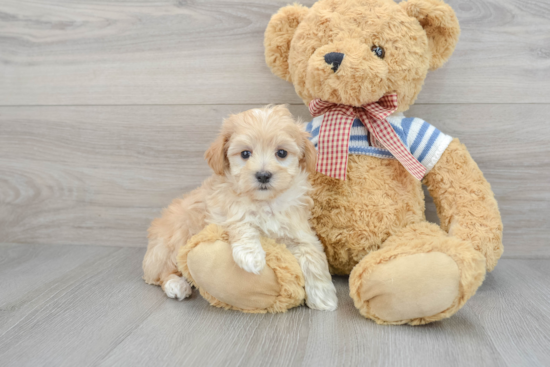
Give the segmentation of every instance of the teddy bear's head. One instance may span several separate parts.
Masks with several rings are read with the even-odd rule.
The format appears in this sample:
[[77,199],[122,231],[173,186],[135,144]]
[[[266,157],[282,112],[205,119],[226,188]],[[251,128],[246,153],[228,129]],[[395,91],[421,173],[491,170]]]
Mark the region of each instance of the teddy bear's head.
[[267,63],[276,75],[293,83],[298,94],[306,104],[317,98],[335,103],[357,106],[376,101],[386,94],[396,92],[398,96],[398,111],[405,111],[414,103],[429,69],[437,69],[450,57],[458,40],[460,30],[454,11],[440,0],[409,0],[398,4],[391,0],[320,0],[310,8],[295,4],[282,8],[271,18],[265,34],[265,54]]

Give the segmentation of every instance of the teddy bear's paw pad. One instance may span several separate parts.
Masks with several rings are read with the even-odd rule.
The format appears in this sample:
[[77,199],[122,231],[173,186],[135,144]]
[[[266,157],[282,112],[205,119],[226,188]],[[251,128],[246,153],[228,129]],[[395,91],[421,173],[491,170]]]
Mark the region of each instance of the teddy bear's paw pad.
[[192,294],[192,287],[188,284],[186,280],[180,277],[174,277],[165,282],[164,287],[163,286],[164,291],[168,297],[176,299],[180,301],[188,297]]
[[362,301],[369,303],[369,313],[384,321],[391,322],[434,316],[448,309],[459,295],[460,272],[457,265],[451,257],[441,252],[432,252],[403,256],[376,266],[372,272],[363,279],[360,291]]
[[196,286],[214,298],[228,305],[244,310],[263,310],[273,305],[280,292],[280,286],[274,271],[268,266],[264,266],[259,275],[244,270],[238,266],[234,259],[231,247],[227,242],[219,240],[208,243],[204,243],[190,251],[187,262],[190,272]]

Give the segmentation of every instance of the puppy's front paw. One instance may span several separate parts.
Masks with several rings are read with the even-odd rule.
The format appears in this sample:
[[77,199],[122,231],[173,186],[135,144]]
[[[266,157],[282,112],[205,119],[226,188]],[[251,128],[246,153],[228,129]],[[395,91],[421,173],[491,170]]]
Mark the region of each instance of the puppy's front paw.
[[166,294],[169,298],[173,298],[179,301],[183,300],[185,298],[189,297],[192,293],[192,287],[188,284],[186,280],[180,277],[175,277],[170,279],[165,283],[163,288]]
[[332,281],[327,282],[316,282],[305,286],[306,294],[307,298],[306,303],[308,307],[314,309],[324,311],[333,311],[337,309],[338,304],[338,300],[336,294],[336,290]]
[[238,243],[233,245],[233,256],[234,260],[239,267],[246,271],[251,273],[258,274],[262,271],[266,264],[265,256],[265,252],[260,244],[249,245]]

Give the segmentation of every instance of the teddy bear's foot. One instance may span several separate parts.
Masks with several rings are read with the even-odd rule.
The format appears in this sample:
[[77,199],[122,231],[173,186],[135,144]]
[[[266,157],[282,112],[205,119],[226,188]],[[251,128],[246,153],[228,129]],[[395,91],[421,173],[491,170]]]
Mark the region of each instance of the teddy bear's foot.
[[382,324],[399,324],[408,323],[414,325],[423,324],[443,319],[456,313],[475,292],[482,282],[485,274],[485,258],[467,242],[448,236],[438,226],[427,223],[419,223],[406,228],[396,235],[389,238],[382,249],[369,254],[355,267],[350,276],[350,294],[361,314]]
[[266,253],[266,265],[257,275],[244,270],[236,264],[233,258],[232,250],[226,235],[220,227],[214,225],[210,225],[189,240],[187,244],[180,249],[177,261],[179,270],[194,286],[198,288],[202,296],[214,306],[228,309],[232,309],[250,313],[284,312],[290,308],[300,305],[305,300],[304,279],[299,264],[292,254],[285,247],[267,239],[262,239],[262,246]]
[[391,322],[428,317],[438,314],[450,307],[459,294],[459,284],[460,278],[458,266],[448,255],[438,252],[404,256],[376,266],[369,275],[363,278],[360,293],[362,301],[369,303],[370,313],[374,315],[379,319]]

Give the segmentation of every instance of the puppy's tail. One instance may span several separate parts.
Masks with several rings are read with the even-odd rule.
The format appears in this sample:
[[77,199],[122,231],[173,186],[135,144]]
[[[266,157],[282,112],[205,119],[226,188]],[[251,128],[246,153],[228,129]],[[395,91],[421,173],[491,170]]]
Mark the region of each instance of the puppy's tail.
[[169,247],[162,243],[162,239],[151,239],[142,264],[144,274],[143,278],[146,283],[150,284],[163,286],[164,283],[170,275],[179,273],[178,272],[173,254],[175,252]]

